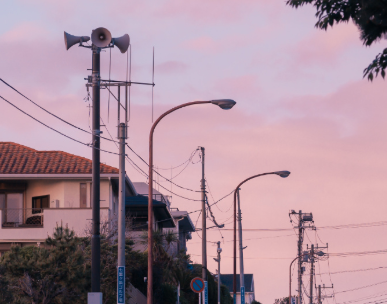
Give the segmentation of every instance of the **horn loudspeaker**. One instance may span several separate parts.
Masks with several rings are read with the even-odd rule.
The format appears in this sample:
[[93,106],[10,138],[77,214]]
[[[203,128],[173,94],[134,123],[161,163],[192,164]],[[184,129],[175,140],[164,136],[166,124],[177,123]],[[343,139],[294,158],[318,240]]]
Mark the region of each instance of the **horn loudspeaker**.
[[114,45],[118,47],[121,52],[121,53],[125,53],[127,50],[129,46],[130,42],[130,38],[128,34],[126,34],[122,36],[117,38],[113,38],[112,41],[114,44]]
[[105,28],[101,27],[92,31],[91,38],[92,43],[96,46],[101,48],[109,45],[112,39],[112,37],[110,31]]
[[78,43],[90,41],[90,37],[86,36],[75,36],[71,35],[66,32],[64,32],[64,39],[66,50],[67,50],[74,45]]

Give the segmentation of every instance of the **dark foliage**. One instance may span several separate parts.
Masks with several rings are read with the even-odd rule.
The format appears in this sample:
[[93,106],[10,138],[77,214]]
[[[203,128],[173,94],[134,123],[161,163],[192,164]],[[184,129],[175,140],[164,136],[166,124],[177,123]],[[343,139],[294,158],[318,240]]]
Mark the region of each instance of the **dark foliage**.
[[[73,231],[63,227],[57,227],[52,237],[47,238],[45,246],[39,247],[30,246],[22,247],[15,246],[0,259],[0,304],[7,303],[41,303],[45,304],[86,303],[86,296],[90,289],[91,259],[91,244],[90,237],[84,238],[79,238],[75,236]],[[165,252],[161,244],[156,242],[157,258],[154,262],[154,292],[156,304],[166,304],[175,303],[178,282],[180,282],[181,290],[180,303],[185,304],[197,304],[198,296],[190,288],[190,283],[193,278],[201,275],[201,265],[193,265],[189,270],[190,257],[182,253],[173,258]],[[116,238],[107,235],[101,235],[101,290],[105,304],[116,302],[117,267],[117,247]],[[131,284],[146,295],[147,286],[143,278],[147,276],[147,254],[132,250],[133,241],[126,239],[126,282]],[[217,304],[217,285],[212,275],[208,272],[209,296],[209,304]],[[222,303],[231,304],[232,300],[227,287],[221,286]]]
[[[315,25],[317,27],[326,30],[329,26],[333,27],[336,23],[352,21],[356,24],[360,32],[360,38],[367,47],[384,37],[387,33],[387,0],[287,0],[287,4],[296,8],[308,4],[313,5],[316,9],[316,13],[317,21]],[[364,77],[368,76],[370,81],[380,73],[383,78],[385,77],[386,59],[387,48],[383,52],[376,56],[375,60],[364,70]]]

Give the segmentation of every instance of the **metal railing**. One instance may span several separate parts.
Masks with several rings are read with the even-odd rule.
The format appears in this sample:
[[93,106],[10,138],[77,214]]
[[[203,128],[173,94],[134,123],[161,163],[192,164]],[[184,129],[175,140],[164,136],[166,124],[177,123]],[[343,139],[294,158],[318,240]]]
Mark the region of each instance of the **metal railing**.
[[[171,198],[162,194],[153,194],[153,199],[163,203],[167,206],[168,209],[170,209],[170,203],[169,198]],[[148,197],[148,194],[140,194],[140,195]]]
[[2,211],[2,227],[43,227],[43,215],[44,209],[40,208],[21,208],[23,209],[4,208]]

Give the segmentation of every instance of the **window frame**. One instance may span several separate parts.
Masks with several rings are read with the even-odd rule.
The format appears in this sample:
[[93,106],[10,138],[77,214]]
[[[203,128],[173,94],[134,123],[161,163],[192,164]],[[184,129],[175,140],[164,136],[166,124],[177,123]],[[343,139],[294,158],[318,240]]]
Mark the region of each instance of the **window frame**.
[[[50,195],[44,195],[40,196],[36,196],[32,197],[32,202],[31,206],[32,210],[32,214],[41,213],[42,213],[44,209],[50,209]],[[34,200],[37,199],[42,199],[47,197],[48,199],[48,207],[42,207],[44,206],[37,208],[39,207],[34,207]]]

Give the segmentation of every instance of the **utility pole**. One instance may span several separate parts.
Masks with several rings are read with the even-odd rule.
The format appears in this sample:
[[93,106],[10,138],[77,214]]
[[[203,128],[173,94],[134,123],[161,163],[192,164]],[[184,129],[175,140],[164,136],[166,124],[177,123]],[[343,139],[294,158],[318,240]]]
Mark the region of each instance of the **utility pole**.
[[217,262],[218,262],[218,304],[220,304],[221,295],[220,293],[221,287],[220,289],[221,284],[220,271],[220,262],[221,258],[220,255],[222,251],[222,249],[220,247],[220,241],[217,242],[218,247],[217,249],[218,257],[213,259]]
[[314,268],[314,246],[312,243],[310,251],[310,260],[311,264],[310,275],[310,299],[309,303],[312,304],[313,304],[313,286]]
[[239,232],[239,252],[240,258],[239,256],[240,262],[240,284],[241,300],[241,304],[245,304],[245,294],[244,275],[243,255],[243,251],[244,249],[242,243],[242,219],[240,205],[240,189],[237,189],[238,209],[238,222],[239,228],[238,226]]
[[102,50],[93,43],[92,48],[92,198],[93,202],[92,207],[92,235],[91,244],[92,250],[91,265],[91,292],[100,292],[100,136],[102,132],[100,130],[100,51]]
[[318,304],[322,304],[321,299],[321,285],[318,285]]
[[297,250],[298,250],[297,254],[299,258],[298,261],[298,304],[302,304],[302,255],[303,235],[303,229],[302,212],[300,209],[298,215],[299,216],[298,223],[298,243]]
[[[304,269],[302,266],[303,260],[304,254],[303,256],[302,250],[303,246],[304,230],[308,228],[313,229],[315,229],[314,225],[310,224],[309,226],[305,226],[305,222],[309,222],[313,223],[313,217],[312,213],[303,213],[300,209],[298,213],[297,213],[293,210],[291,210],[290,214],[289,212],[289,217],[292,215],[296,215],[298,218],[298,224],[295,228],[299,229],[298,230],[297,252],[298,260],[298,278],[297,276],[298,282],[298,304],[302,304],[302,277]],[[293,222],[291,219],[291,223]]]
[[200,147],[201,151],[202,161],[202,173],[201,186],[202,194],[201,192],[202,204],[202,278],[205,283],[204,295],[203,300],[204,304],[208,304],[208,293],[207,270],[207,264],[206,241],[206,207],[205,203],[206,201],[205,178],[205,149],[204,147]]
[[[328,289],[332,288],[333,290],[333,283],[331,287],[326,287],[324,283],[323,286],[323,287],[320,285],[318,285],[318,304],[322,304],[321,288],[322,289]],[[324,296],[324,298],[328,298],[333,296]]]
[[[125,123],[120,123],[120,117],[118,113],[118,128],[119,150],[119,195],[118,228],[118,260],[117,283],[117,303],[125,303],[125,245],[126,241],[125,228],[125,218],[126,214],[125,209],[125,141],[127,137],[127,115],[125,115]],[[120,91],[121,87],[118,86],[118,101],[120,104]],[[125,86],[126,92],[125,97],[127,97],[127,86]]]

